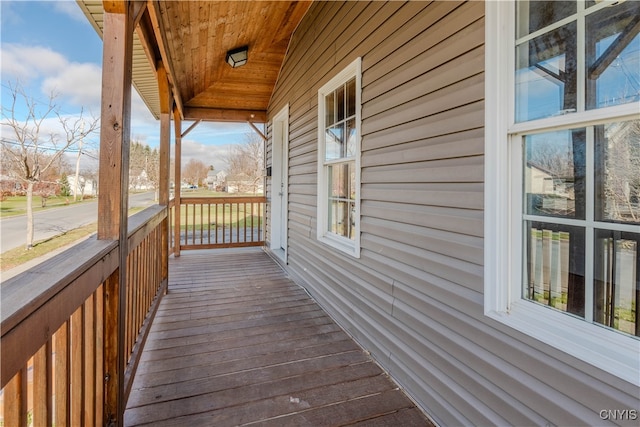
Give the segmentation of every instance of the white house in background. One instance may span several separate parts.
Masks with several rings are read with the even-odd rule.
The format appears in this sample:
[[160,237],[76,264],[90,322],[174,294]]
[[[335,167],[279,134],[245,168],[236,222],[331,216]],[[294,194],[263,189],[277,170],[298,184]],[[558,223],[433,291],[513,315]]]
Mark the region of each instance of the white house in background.
[[131,190],[151,190],[155,188],[154,183],[150,180],[146,171],[142,170],[139,175],[135,176],[130,176],[130,184],[129,186]]
[[216,173],[214,170],[209,170],[206,180],[207,185],[210,190],[215,190],[218,188],[224,189],[226,185],[226,179],[228,175],[226,171],[220,171]]
[[97,194],[98,184],[96,180],[84,177],[80,175],[78,178],[78,184],[76,187],[76,179],[75,175],[71,175],[66,177],[69,184],[70,195],[74,196],[78,195],[94,197],[98,195]]

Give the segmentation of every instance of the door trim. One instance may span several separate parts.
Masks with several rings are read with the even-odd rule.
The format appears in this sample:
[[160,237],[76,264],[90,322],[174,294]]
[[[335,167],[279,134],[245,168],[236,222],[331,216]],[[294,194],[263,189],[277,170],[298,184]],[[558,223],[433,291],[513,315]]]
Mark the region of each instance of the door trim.
[[[270,245],[270,249],[287,264],[288,236],[288,157],[289,135],[289,104],[288,104],[274,116],[272,122],[272,167],[271,192]],[[280,203],[279,193],[280,188],[283,188],[282,200]]]

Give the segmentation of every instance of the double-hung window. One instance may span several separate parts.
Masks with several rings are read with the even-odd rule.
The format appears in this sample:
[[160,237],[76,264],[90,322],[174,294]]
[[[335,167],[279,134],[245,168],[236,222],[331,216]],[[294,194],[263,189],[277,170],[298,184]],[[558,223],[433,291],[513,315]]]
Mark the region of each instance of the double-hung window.
[[486,103],[485,314],[631,382],[638,383],[640,359],[640,317],[638,310],[640,291],[640,2],[575,1],[552,1],[487,2],[486,59]]
[[360,87],[361,60],[358,58],[323,86],[318,93],[318,103],[319,107],[318,128],[319,151],[318,158],[318,225],[317,236],[320,241],[359,258],[359,233],[360,155]]

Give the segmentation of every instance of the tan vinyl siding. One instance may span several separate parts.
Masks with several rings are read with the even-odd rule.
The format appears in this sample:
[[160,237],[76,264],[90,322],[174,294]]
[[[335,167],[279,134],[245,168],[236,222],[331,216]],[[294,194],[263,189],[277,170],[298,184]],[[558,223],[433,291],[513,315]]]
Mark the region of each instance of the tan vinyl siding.
[[[290,103],[289,144],[288,271],[369,351],[439,424],[446,425],[600,425],[599,409],[639,409],[635,387],[487,318],[483,313],[483,262],[486,255],[483,250],[484,156],[484,4],[480,2],[359,2],[314,2],[293,37],[270,104],[269,117]],[[361,258],[352,258],[317,241],[317,90],[357,57],[362,57]]]

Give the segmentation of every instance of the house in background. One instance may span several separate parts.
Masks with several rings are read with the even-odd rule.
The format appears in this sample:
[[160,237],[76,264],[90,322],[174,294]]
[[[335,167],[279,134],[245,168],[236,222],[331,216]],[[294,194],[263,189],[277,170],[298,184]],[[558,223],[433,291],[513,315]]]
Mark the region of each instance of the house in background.
[[68,175],[67,180],[69,185],[70,193],[72,196],[76,194],[84,196],[95,197],[97,194],[98,188],[98,184],[96,180],[84,177],[80,175],[78,178],[78,184],[76,187],[75,179],[75,175]]
[[207,175],[206,182],[207,185],[210,190],[219,191],[225,191],[226,184],[227,172],[223,171],[215,172],[214,170],[210,170]]
[[154,189],[155,187],[154,183],[149,178],[148,174],[146,170],[141,170],[139,174],[134,176],[130,176],[129,181],[129,186],[130,190],[145,191]]

